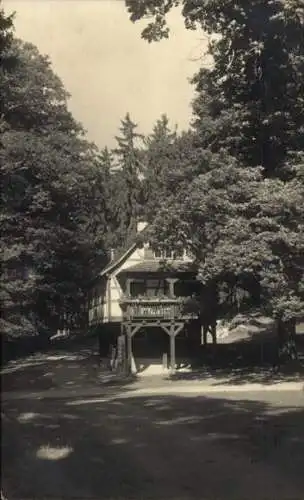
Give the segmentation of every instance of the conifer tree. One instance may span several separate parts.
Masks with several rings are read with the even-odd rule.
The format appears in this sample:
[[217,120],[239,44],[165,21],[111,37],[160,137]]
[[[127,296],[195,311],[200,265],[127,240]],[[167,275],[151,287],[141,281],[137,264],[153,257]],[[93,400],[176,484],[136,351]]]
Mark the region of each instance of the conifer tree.
[[143,137],[137,130],[137,124],[132,121],[128,112],[125,117],[121,122],[120,131],[120,136],[116,136],[117,146],[113,151],[117,165],[117,173],[116,180],[118,181],[116,187],[119,193],[119,220],[120,224],[119,231],[122,245],[136,229],[136,224],[141,213],[142,199],[142,186],[141,182],[142,174],[142,156],[140,147]]

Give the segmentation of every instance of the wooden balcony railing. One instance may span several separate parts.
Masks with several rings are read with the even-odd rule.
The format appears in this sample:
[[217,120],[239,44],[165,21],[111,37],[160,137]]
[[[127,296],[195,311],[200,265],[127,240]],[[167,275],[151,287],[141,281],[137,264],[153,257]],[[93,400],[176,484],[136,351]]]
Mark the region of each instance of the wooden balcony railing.
[[142,298],[129,298],[125,297],[120,300],[120,305],[122,309],[124,319],[131,320],[141,320],[145,319],[154,320],[168,320],[170,321],[176,319],[189,319],[197,317],[197,313],[188,310],[187,303],[187,299],[179,297],[175,298],[150,298],[146,297]]

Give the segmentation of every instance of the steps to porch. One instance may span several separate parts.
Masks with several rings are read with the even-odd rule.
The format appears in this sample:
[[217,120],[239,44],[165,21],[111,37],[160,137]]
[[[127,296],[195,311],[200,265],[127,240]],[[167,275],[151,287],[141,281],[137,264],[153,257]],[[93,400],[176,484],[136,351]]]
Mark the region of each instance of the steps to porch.
[[[136,359],[136,361],[132,358],[132,373],[138,376],[143,377],[157,375],[161,375],[166,376],[171,373],[169,366],[164,363],[159,357],[155,358],[147,358],[141,357]],[[191,363],[184,360],[179,362],[177,359],[176,368],[179,372],[191,372]]]

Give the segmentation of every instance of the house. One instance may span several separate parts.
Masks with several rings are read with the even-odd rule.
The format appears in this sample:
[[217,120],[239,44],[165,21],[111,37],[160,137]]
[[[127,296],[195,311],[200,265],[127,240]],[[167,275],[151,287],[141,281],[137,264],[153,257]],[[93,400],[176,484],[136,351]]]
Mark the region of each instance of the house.
[[139,222],[137,232],[142,234],[144,243],[139,243],[137,238],[119,255],[106,266],[93,281],[89,292],[88,313],[90,327],[98,330],[100,342],[101,354],[105,355],[111,343],[122,347],[121,361],[126,360],[128,370],[134,363],[138,367],[143,358],[169,359],[171,369],[175,369],[178,359],[190,357],[200,343],[200,329],[197,310],[193,296],[197,285],[195,267],[191,258],[184,252],[180,254],[169,252],[164,253],[154,249],[144,237],[145,224]]

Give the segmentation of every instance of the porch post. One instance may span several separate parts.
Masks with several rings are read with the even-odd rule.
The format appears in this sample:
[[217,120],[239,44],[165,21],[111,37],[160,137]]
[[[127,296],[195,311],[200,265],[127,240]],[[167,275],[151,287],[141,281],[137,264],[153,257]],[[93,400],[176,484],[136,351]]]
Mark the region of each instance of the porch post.
[[166,278],[167,283],[168,281],[169,287],[169,295],[171,298],[175,298],[175,293],[174,286],[178,279],[174,278]]
[[175,372],[176,359],[175,346],[175,326],[173,323],[170,327],[170,367],[172,372]]
[[172,320],[171,324],[167,325],[162,324],[161,326],[169,336],[170,338],[170,368],[171,372],[175,371],[176,360],[175,343],[175,339],[177,335],[182,329],[184,327],[184,323],[180,322],[176,323]]
[[128,278],[126,281],[126,294],[129,298],[131,294],[131,279]]
[[133,357],[132,348],[132,329],[130,325],[126,326],[127,340],[127,373],[130,374],[131,374],[132,370],[132,355]]
[[138,330],[142,327],[142,323],[136,325],[132,324],[127,324],[126,326],[127,340],[127,367],[128,373],[132,373],[132,363],[133,359],[132,342],[132,338]]

